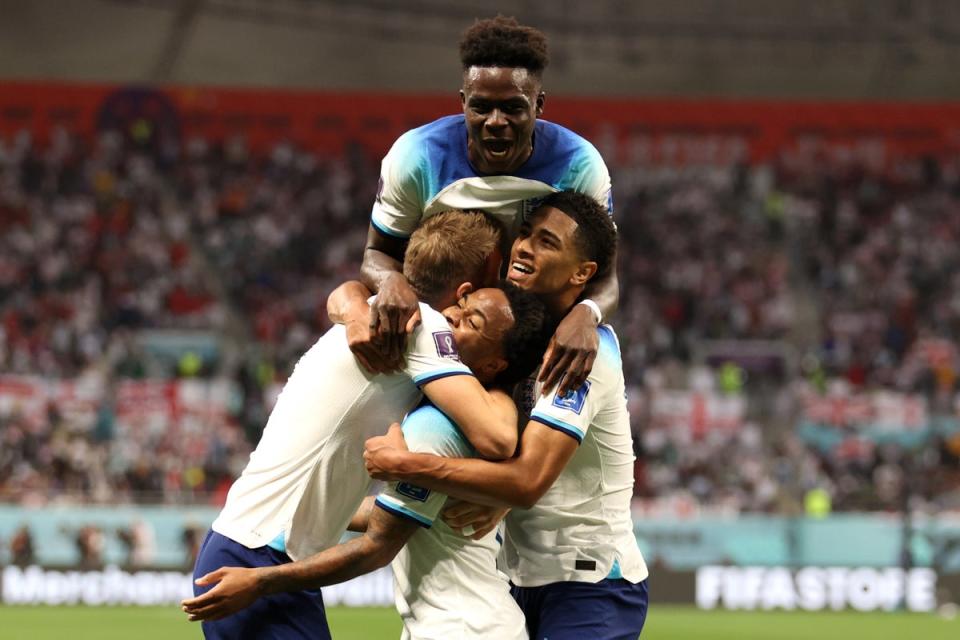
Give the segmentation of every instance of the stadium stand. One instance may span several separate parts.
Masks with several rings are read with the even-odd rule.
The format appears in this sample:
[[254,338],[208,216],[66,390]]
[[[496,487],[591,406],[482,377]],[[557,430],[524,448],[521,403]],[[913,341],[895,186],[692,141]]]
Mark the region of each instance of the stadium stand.
[[[801,513],[810,490],[827,490],[834,510],[899,510],[906,495],[921,509],[960,509],[960,446],[955,343],[960,317],[956,240],[960,230],[960,181],[955,163],[928,157],[880,163],[807,149],[784,151],[753,167],[736,161],[689,166],[630,161],[611,162],[621,243],[621,309],[617,317],[637,438],[637,509],[648,513],[689,511]],[[0,145],[0,499],[21,503],[82,502],[216,503],[243,465],[280,385],[298,357],[326,327],[324,297],[338,282],[356,275],[380,161],[358,147],[328,158],[280,141],[267,154],[250,153],[241,137],[218,143],[195,137],[179,148],[148,147],[108,132],[88,144],[61,131],[44,147],[23,132]],[[222,334],[245,348],[233,351],[216,338]]]

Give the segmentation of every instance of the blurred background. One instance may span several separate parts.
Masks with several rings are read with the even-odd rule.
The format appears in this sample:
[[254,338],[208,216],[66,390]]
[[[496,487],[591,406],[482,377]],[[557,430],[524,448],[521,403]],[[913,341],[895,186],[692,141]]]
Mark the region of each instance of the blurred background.
[[[325,297],[338,283],[357,276],[382,156],[399,133],[459,109],[458,39],[472,20],[502,12],[545,31],[551,43],[545,118],[566,125],[595,143],[611,169],[619,230],[621,303],[613,323],[621,339],[637,455],[634,511],[637,536],[651,570],[654,601],[720,609],[826,609],[938,611],[949,619],[960,600],[960,107],[960,4],[946,0],[719,0],[552,2],[246,0],[1,0],[0,23],[0,565],[5,566],[0,597],[7,604],[166,604],[179,602],[199,543],[245,461],[294,362],[326,330]],[[382,574],[329,594],[330,604],[392,604],[389,579]]]

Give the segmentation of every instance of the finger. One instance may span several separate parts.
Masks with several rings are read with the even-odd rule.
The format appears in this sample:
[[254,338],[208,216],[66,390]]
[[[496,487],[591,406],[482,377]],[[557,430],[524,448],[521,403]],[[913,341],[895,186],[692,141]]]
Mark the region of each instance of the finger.
[[375,375],[381,372],[380,370],[372,364],[366,355],[360,348],[353,352],[355,357],[363,369],[370,373]]
[[380,330],[382,341],[382,349],[384,357],[388,359],[394,359],[396,351],[396,309],[391,309],[387,311],[382,319],[383,323]]
[[390,334],[391,325],[390,324],[390,310],[381,308],[379,310],[377,332],[380,337],[384,338]]
[[421,315],[419,307],[410,317],[407,321],[405,329],[405,333],[408,334],[412,333],[416,327],[420,325],[421,321]]
[[380,307],[376,298],[373,303],[370,307],[370,314],[369,327],[373,333],[379,331],[380,321]]
[[555,347],[555,339],[551,338],[547,348],[543,356],[542,363],[537,379],[538,381],[542,382],[549,372],[548,370],[548,366],[552,367],[553,363]]
[[467,502],[457,502],[443,509],[442,514],[445,518],[458,518],[469,514],[474,511],[474,506]]
[[193,598],[180,601],[182,610],[186,611],[194,609],[203,605],[207,600],[207,594],[203,594]]
[[397,356],[401,357],[405,348],[407,335],[406,326],[412,315],[415,309],[411,308],[397,308],[394,315],[394,324],[393,326],[395,338],[395,347]]
[[182,602],[184,610],[194,611],[200,608],[214,604],[222,600],[221,590],[219,586],[215,586],[210,590],[188,601]]
[[586,354],[576,354],[573,358],[565,374],[562,378],[558,390],[561,395],[565,395],[568,391],[578,389],[582,384],[586,377],[585,372]]
[[490,525],[477,530],[470,538],[474,540],[479,540],[485,537],[496,527],[497,523],[494,523]]
[[573,357],[572,353],[566,353],[561,356],[550,370],[543,381],[543,394],[546,395],[560,380],[567,370]]
[[470,525],[477,526],[475,514],[463,514],[452,516],[443,515],[442,520],[450,527],[454,529],[460,529]]
[[200,597],[193,599],[192,604],[182,607],[185,612],[189,614],[196,614],[201,611],[207,610],[211,607],[218,605],[222,600],[219,596],[209,597],[209,593]]
[[405,443],[403,439],[401,424],[393,423],[390,426],[386,435],[387,443],[392,447],[401,447],[405,448]]
[[592,351],[586,353],[583,359],[576,384],[571,384],[571,388],[576,389],[580,388],[588,378],[592,370],[596,357],[596,352]]
[[379,351],[372,345],[368,344],[363,346],[361,350],[364,357],[374,372],[379,374],[391,372],[391,368],[389,360]]
[[229,611],[223,611],[219,605],[213,605],[189,613],[188,619],[191,621],[211,621],[223,618],[228,615]]
[[204,586],[217,583],[222,579],[223,571],[222,569],[218,569],[208,573],[194,581],[195,584],[199,586]]

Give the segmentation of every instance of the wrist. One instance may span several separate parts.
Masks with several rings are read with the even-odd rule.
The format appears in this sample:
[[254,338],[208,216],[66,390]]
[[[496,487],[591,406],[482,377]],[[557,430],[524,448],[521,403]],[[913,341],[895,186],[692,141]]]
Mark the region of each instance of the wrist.
[[402,272],[398,271],[389,271],[381,281],[381,289],[385,286],[405,286],[409,287],[409,282]]
[[259,597],[273,594],[280,591],[278,584],[282,577],[279,565],[275,567],[262,567],[255,569],[256,592]]
[[597,325],[601,324],[602,320],[602,313],[598,304],[590,299],[584,299],[577,303],[577,307],[581,305],[589,309],[594,320]]

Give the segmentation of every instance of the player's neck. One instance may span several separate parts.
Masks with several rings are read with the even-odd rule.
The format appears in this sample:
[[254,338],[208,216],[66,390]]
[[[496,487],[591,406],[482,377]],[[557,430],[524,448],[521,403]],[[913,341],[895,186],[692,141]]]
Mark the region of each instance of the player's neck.
[[452,289],[434,296],[424,297],[422,301],[434,309],[440,311],[457,303],[458,298],[456,289]]
[[570,288],[553,296],[543,298],[543,301],[551,315],[558,321],[564,318],[570,310],[576,303],[583,291],[585,287],[580,286]]

